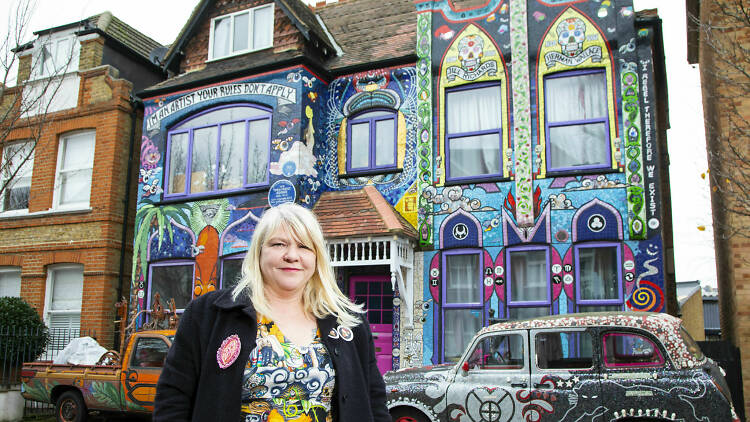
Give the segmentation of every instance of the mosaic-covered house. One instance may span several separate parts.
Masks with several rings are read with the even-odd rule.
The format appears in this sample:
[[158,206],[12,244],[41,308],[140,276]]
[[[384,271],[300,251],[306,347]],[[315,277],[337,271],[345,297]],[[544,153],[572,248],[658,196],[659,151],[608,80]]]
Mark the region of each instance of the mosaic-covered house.
[[673,286],[666,161],[666,95],[658,18],[637,17],[632,7],[597,1],[487,1],[475,6],[469,2],[386,0],[342,1],[310,8],[298,0],[201,1],[164,59],[174,77],[141,93],[145,105],[132,289],[134,308],[151,308],[154,294],[175,298],[178,311],[202,293],[233,285],[258,218],[266,208],[291,200],[312,208],[321,220],[340,285],[351,298],[366,305],[375,336],[380,370],[451,361],[476,331],[494,320],[605,309],[669,310]]

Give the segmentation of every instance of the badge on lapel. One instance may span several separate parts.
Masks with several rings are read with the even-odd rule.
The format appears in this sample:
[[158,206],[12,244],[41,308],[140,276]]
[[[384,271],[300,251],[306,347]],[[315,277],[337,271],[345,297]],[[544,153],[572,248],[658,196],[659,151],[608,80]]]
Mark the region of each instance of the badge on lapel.
[[353,333],[351,329],[344,326],[340,326],[336,328],[332,328],[328,336],[334,339],[340,338],[348,342],[353,339]]
[[234,363],[239,355],[241,347],[241,343],[238,335],[234,334],[224,339],[216,354],[218,364],[221,369],[225,369]]

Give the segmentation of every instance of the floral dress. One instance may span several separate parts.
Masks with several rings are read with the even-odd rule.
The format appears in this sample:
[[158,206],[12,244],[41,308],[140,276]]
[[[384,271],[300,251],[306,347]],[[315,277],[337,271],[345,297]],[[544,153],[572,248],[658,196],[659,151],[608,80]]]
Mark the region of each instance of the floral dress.
[[287,339],[273,322],[264,317],[260,317],[257,330],[256,347],[252,352],[244,370],[241,401],[241,422],[280,422],[285,421],[318,422],[332,422],[331,403],[335,381],[335,372],[330,355],[320,339],[320,334],[317,329],[314,338],[309,346],[298,346]]

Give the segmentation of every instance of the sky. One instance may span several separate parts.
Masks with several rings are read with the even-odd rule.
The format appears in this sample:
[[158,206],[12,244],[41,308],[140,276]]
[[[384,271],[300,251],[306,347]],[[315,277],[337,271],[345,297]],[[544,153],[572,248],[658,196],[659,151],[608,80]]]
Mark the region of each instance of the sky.
[[[670,128],[667,132],[670,160],[670,173],[675,252],[675,264],[677,281],[699,280],[705,285],[716,287],[716,275],[708,180],[701,177],[707,167],[699,72],[696,66],[688,65],[686,55],[686,29],[685,2],[674,0],[633,0],[634,8],[638,10],[656,8],[663,22],[663,29],[669,93]],[[37,4],[28,28],[26,41],[33,39],[32,32],[74,22],[107,10],[120,19],[164,45],[172,43],[199,0],[30,0]],[[7,8],[6,17],[11,18],[11,6],[19,0],[0,0],[0,7]],[[5,34],[8,22],[0,20],[0,34]]]

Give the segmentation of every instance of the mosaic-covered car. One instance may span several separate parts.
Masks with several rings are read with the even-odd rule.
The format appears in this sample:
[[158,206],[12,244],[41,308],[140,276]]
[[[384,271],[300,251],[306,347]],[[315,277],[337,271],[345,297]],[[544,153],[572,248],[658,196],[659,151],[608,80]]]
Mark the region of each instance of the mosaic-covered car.
[[625,313],[602,312],[551,316],[536,319],[498,323],[481,329],[456,364],[398,370],[385,374],[389,409],[395,422],[453,421],[470,422],[552,421],[561,422],[584,421],[739,421],[731,404],[728,387],[720,368],[705,356],[683,327],[680,320],[667,314],[639,312]]

